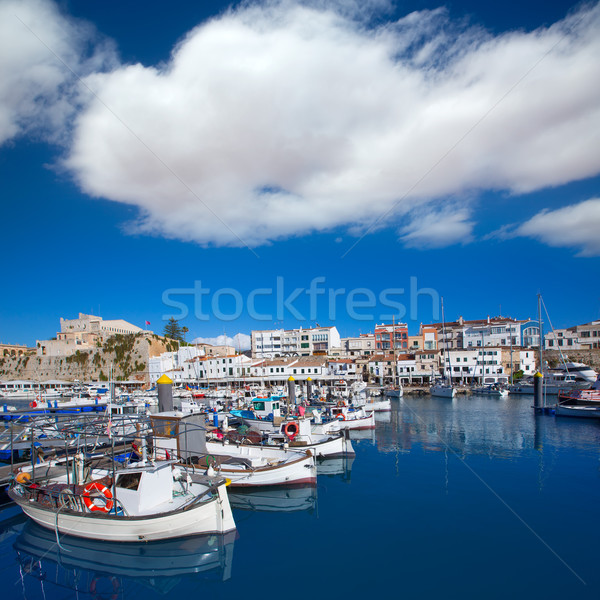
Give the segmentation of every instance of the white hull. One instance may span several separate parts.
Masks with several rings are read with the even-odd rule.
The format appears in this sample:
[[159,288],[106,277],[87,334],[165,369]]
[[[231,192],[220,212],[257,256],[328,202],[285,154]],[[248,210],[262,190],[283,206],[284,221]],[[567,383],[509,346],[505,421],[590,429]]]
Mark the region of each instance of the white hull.
[[400,388],[396,389],[389,389],[385,390],[385,396],[389,398],[401,398],[403,395],[403,388]]
[[584,418],[591,418],[600,419],[600,406],[575,406],[557,405],[555,408],[555,412],[557,416],[562,416]]
[[[315,484],[317,477],[317,468],[312,453],[307,454],[304,448],[298,448],[294,451],[282,453],[279,449],[273,449],[279,457],[270,459],[266,455],[264,459],[268,461],[266,466],[258,467],[238,467],[226,464],[214,468],[218,474],[231,480],[231,487],[255,487],[300,484]],[[258,453],[256,447],[228,445],[222,445],[218,442],[212,443],[207,441],[207,451],[214,454],[226,454],[230,456],[242,457]],[[194,471],[199,471],[196,466]],[[202,471],[208,471],[208,467]],[[274,463],[269,466],[268,462]]]
[[[382,400],[368,401],[361,406],[367,411],[378,411],[376,412],[385,411],[391,411],[391,401],[389,398],[386,400]],[[396,397],[401,398],[401,395]]]
[[375,428],[375,421],[374,412],[370,412],[367,416],[363,417],[352,418],[348,418],[343,420],[339,420],[339,425],[340,429],[349,430],[371,429]]
[[454,398],[456,393],[456,389],[450,386],[442,385],[435,385],[430,387],[430,391],[431,395],[437,397],[450,398]]
[[219,486],[219,493],[211,501],[193,506],[187,510],[145,517],[125,517],[94,513],[85,514],[63,511],[57,514],[56,510],[44,508],[14,495],[12,497],[22,509],[24,513],[40,525],[53,530],[57,528],[60,533],[89,539],[110,541],[129,542],[160,540],[209,533],[223,533],[236,529],[224,486]]
[[479,395],[484,395],[492,397],[504,398],[508,396],[508,390],[504,389],[492,389],[485,387],[483,388],[472,388],[472,393]]
[[[289,446],[289,442],[284,442],[282,437],[280,446],[274,447],[255,445],[249,445],[244,444],[239,447],[249,452],[251,448],[269,456],[269,452],[293,454],[310,450],[314,457],[331,457],[349,455],[355,454],[350,440],[340,435],[329,439],[329,440],[299,445],[293,445]],[[225,444],[221,442],[207,441],[207,450],[212,453],[219,454],[227,452],[227,448],[233,446],[230,444]],[[288,447],[282,449],[283,443],[288,444]]]

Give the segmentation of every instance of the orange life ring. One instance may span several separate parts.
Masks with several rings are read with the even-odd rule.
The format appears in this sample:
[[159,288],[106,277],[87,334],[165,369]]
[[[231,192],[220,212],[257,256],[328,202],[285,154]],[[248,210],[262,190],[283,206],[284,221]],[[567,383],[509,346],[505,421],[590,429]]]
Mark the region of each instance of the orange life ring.
[[299,434],[299,429],[298,425],[294,422],[287,422],[283,429],[283,433],[291,440],[293,440],[295,436]]
[[30,408],[35,408],[37,407],[37,403],[34,399],[34,401],[31,401],[29,405]]
[[[95,600],[104,600],[105,597],[100,594],[97,590],[97,585],[101,577],[95,577],[90,584],[90,593]],[[111,596],[110,595],[110,600],[117,600],[119,595],[120,584],[118,579],[115,577],[111,577],[110,580],[112,587],[113,592]]]
[[[84,488],[83,501],[90,512],[100,511],[107,513],[111,511],[114,505],[113,496],[110,490],[102,483],[98,481],[93,481]],[[103,495],[106,501],[105,501],[104,505],[100,506],[96,504],[90,494],[94,490]]]
[[341,412],[337,415],[336,419],[337,418],[341,420],[346,420],[344,415],[343,412]]

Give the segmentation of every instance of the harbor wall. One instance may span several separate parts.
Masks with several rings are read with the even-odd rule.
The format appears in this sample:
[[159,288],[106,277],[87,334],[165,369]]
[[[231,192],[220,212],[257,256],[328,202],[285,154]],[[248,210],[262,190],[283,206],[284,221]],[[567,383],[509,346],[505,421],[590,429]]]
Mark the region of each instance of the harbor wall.
[[25,356],[0,358],[0,380],[32,380],[41,382],[50,380],[81,381],[108,381],[112,364],[114,371],[114,379],[119,380],[130,380],[149,381],[148,367],[149,359],[177,348],[177,343],[153,334],[141,333],[111,336],[98,348],[77,351],[69,356]]
[[[565,361],[583,363],[589,366],[597,372],[600,373],[600,349],[571,349],[565,348],[563,351],[563,356]],[[561,360],[560,353],[556,350],[544,350],[543,356],[545,362],[547,361],[550,367],[555,367],[561,365]]]

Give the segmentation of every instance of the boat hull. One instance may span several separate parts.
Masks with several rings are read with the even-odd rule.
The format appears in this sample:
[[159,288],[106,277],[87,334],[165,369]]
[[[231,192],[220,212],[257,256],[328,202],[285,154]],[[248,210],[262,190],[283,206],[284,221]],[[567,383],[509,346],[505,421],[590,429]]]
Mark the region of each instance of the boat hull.
[[219,486],[218,493],[210,501],[182,510],[151,516],[129,517],[106,514],[90,513],[84,514],[71,511],[57,511],[39,505],[24,498],[10,490],[9,495],[21,508],[26,515],[43,527],[54,530],[58,529],[59,533],[87,539],[126,542],[152,541],[183,537],[200,534],[217,533],[225,533],[236,529],[224,486]]
[[429,389],[432,396],[446,398],[454,398],[456,392],[455,388],[447,386],[433,386]]
[[575,406],[557,405],[555,408],[555,413],[557,416],[561,416],[581,418],[587,418],[600,419],[600,406]]

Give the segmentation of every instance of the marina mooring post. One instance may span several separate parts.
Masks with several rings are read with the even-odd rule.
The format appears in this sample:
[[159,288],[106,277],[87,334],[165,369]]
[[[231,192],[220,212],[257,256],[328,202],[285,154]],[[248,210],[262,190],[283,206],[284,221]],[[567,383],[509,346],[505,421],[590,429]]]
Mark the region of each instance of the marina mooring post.
[[173,392],[172,387],[173,381],[167,376],[164,374],[157,380],[159,412],[174,411],[173,398]]
[[294,379],[291,375],[288,380],[288,396],[289,406],[294,405],[296,404],[295,381]]
[[312,394],[312,378],[308,377],[306,383],[306,397],[307,403],[310,403],[310,401]]

